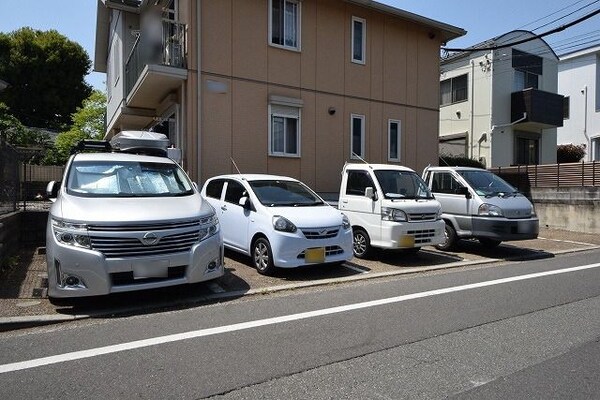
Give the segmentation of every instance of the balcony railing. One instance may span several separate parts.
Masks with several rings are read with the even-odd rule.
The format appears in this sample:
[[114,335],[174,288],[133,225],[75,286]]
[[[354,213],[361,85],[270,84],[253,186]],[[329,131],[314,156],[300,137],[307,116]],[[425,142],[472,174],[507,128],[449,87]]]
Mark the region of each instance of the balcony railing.
[[186,43],[186,24],[163,20],[161,38],[153,40],[142,35],[138,37],[130,53],[125,66],[126,84],[126,93],[130,93],[144,69],[145,65],[159,65],[180,68],[186,68],[186,59],[185,55]]
[[[511,98],[511,121],[519,121],[519,123],[528,123],[542,129],[563,126],[563,96],[555,93],[547,92],[541,90],[529,88],[522,91],[512,93]],[[522,118],[526,115],[525,119]]]

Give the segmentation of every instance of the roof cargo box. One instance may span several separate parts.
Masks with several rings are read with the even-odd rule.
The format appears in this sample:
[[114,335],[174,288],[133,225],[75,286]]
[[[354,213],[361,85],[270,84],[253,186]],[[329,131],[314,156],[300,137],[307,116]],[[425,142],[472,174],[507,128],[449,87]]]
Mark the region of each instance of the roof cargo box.
[[115,135],[110,141],[112,148],[124,152],[139,153],[166,156],[167,154],[167,149],[169,145],[169,140],[164,134],[146,131],[122,131]]

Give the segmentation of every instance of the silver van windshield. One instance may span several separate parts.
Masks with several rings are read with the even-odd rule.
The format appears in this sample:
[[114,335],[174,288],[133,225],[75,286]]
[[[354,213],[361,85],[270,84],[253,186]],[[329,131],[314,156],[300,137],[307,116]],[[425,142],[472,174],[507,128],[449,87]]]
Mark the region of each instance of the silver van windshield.
[[519,191],[498,176],[488,171],[482,170],[463,170],[457,172],[465,179],[478,195],[483,196],[495,196],[516,195]]
[[411,171],[391,170],[377,170],[374,172],[385,197],[389,199],[432,199],[433,197],[429,189],[425,183],[416,173]]
[[192,195],[194,191],[191,183],[185,174],[176,164],[127,161],[112,162],[102,161],[74,161],[69,170],[67,181],[67,191],[70,195],[85,197],[159,197]]

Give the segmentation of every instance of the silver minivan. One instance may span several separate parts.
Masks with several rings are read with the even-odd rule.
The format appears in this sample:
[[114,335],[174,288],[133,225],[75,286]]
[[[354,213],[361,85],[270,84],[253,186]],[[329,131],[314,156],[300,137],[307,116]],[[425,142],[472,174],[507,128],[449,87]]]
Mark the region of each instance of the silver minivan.
[[446,223],[445,232],[446,239],[444,243],[435,246],[440,250],[449,250],[454,247],[458,239],[477,238],[482,245],[489,247],[495,247],[503,241],[509,241],[533,239],[537,238],[539,230],[539,222],[532,203],[516,189],[501,178],[491,172],[483,169],[468,167],[427,167],[423,173],[423,178],[442,207],[442,217]]

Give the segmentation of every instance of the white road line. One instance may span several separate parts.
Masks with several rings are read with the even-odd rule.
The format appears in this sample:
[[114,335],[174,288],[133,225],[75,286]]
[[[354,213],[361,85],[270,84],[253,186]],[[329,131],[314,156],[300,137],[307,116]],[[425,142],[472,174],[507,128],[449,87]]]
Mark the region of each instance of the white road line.
[[554,239],[542,237],[538,237],[538,239],[547,240],[551,241],[562,242],[566,243],[583,245],[590,246],[595,246],[594,244],[590,243],[574,241],[568,240]]
[[370,272],[369,271],[355,267],[346,263],[343,264],[344,267],[359,273],[365,274]]
[[440,289],[347,305],[259,320],[175,334],[107,346],[86,350],[73,352],[8,364],[0,365],[0,374],[71,361],[103,355],[185,340],[250,329],[265,326],[341,313],[422,298],[491,286],[549,276],[581,271],[600,267],[600,263],[510,277]]

